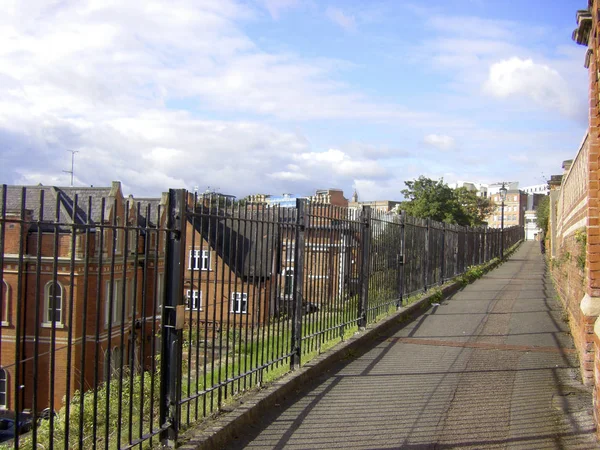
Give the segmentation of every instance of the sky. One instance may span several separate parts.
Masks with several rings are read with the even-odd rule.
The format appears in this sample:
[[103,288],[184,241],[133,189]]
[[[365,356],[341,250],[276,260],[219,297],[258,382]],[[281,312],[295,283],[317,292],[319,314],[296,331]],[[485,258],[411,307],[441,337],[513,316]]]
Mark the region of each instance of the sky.
[[523,186],[541,184],[553,174],[560,174],[562,161],[574,157],[587,129],[587,70],[583,67],[586,48],[572,42],[576,11],[587,6],[587,0],[413,0],[140,0],[0,0],[0,182],[9,184],[69,186],[71,157],[74,150],[74,186],[110,186],[112,180],[121,181],[125,195],[154,198],[170,188],[211,190],[240,197],[255,193],[309,195],[317,189],[342,188],[348,199],[356,189],[360,200],[400,200],[405,181],[423,176],[451,183],[461,180],[487,183],[516,180]]

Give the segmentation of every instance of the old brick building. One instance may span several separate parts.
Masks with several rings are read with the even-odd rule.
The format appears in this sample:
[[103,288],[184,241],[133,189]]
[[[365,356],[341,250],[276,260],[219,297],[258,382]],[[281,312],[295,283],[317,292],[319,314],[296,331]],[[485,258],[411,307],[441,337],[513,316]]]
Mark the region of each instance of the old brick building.
[[2,223],[0,266],[2,281],[0,344],[0,408],[11,410],[31,409],[37,411],[47,408],[56,410],[78,390],[85,391],[97,385],[125,367],[134,371],[152,364],[151,353],[155,346],[153,339],[160,298],[155,293],[163,287],[164,245],[156,227],[163,219],[158,214],[165,199],[125,199],[119,182],[114,182],[110,188],[64,188],[41,186],[25,187],[11,186],[4,189],[1,215]]

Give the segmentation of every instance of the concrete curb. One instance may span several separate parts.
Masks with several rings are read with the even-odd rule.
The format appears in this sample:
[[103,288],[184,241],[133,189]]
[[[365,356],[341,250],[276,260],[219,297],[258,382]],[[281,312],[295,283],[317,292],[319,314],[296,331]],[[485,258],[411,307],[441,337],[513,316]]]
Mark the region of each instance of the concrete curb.
[[[234,404],[226,407],[227,412],[210,419],[198,426],[187,431],[181,436],[179,450],[210,450],[223,448],[237,436],[242,435],[244,427],[257,422],[270,410],[300,389],[310,381],[323,374],[338,362],[356,354],[358,350],[373,344],[380,336],[392,333],[403,326],[406,322],[419,316],[429,309],[437,291],[433,291],[420,299],[382,320],[367,327],[364,331],[360,331],[347,340],[338,344],[307,363],[297,370],[287,374],[280,379],[265,387],[248,391]],[[447,299],[465,286],[456,280],[441,287],[442,295],[441,299]],[[499,259],[482,267],[485,274],[502,263]],[[515,245],[513,252],[519,246]]]

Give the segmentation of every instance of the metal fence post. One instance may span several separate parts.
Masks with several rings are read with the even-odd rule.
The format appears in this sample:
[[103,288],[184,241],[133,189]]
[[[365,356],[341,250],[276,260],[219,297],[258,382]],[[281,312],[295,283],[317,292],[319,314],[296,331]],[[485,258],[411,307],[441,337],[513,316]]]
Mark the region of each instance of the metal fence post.
[[442,257],[441,260],[441,264],[440,285],[444,284],[445,277],[446,259],[445,251],[446,231],[446,223],[444,222],[442,226],[442,232],[441,253]]
[[185,307],[183,303],[183,283],[185,274],[186,234],[186,191],[182,189],[176,190],[170,189],[167,220],[167,227],[169,234],[166,244],[165,279],[165,299],[162,309],[161,334],[162,338],[160,384],[160,424],[169,426],[161,432],[160,438],[163,445],[171,448],[175,448],[178,436],[180,421],[181,375],[182,353],[182,335]]
[[308,225],[307,202],[302,199],[296,199],[297,214],[295,232],[294,258],[293,309],[293,313],[291,340],[292,357],[290,363],[290,369],[293,370],[301,365],[301,351],[303,312],[304,274],[304,270],[306,229]]
[[361,273],[360,278],[361,290],[358,305],[358,328],[365,328],[367,323],[367,313],[370,271],[370,263],[371,231],[370,226],[371,214],[371,210],[369,206],[364,206],[362,210],[361,217]]
[[427,284],[429,280],[428,275],[430,264],[430,248],[429,250],[430,242],[430,235],[431,227],[430,225],[431,219],[427,217],[426,222],[426,228],[424,248],[425,252],[424,264],[423,277],[423,283],[424,291],[427,291],[428,286]]
[[399,285],[399,299],[397,305],[398,308],[402,307],[405,276],[405,254],[406,244],[405,246],[406,238],[405,227],[406,215],[405,211],[401,211],[400,215],[401,239],[400,255],[398,256],[400,266]]

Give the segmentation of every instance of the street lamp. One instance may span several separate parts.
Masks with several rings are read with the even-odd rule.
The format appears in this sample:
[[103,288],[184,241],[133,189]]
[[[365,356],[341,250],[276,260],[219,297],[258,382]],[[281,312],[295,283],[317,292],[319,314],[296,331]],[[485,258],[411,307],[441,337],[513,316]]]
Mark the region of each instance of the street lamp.
[[504,247],[504,238],[503,234],[504,230],[504,204],[506,199],[507,191],[506,185],[503,181],[502,186],[499,190],[501,201],[501,259],[503,259]]

